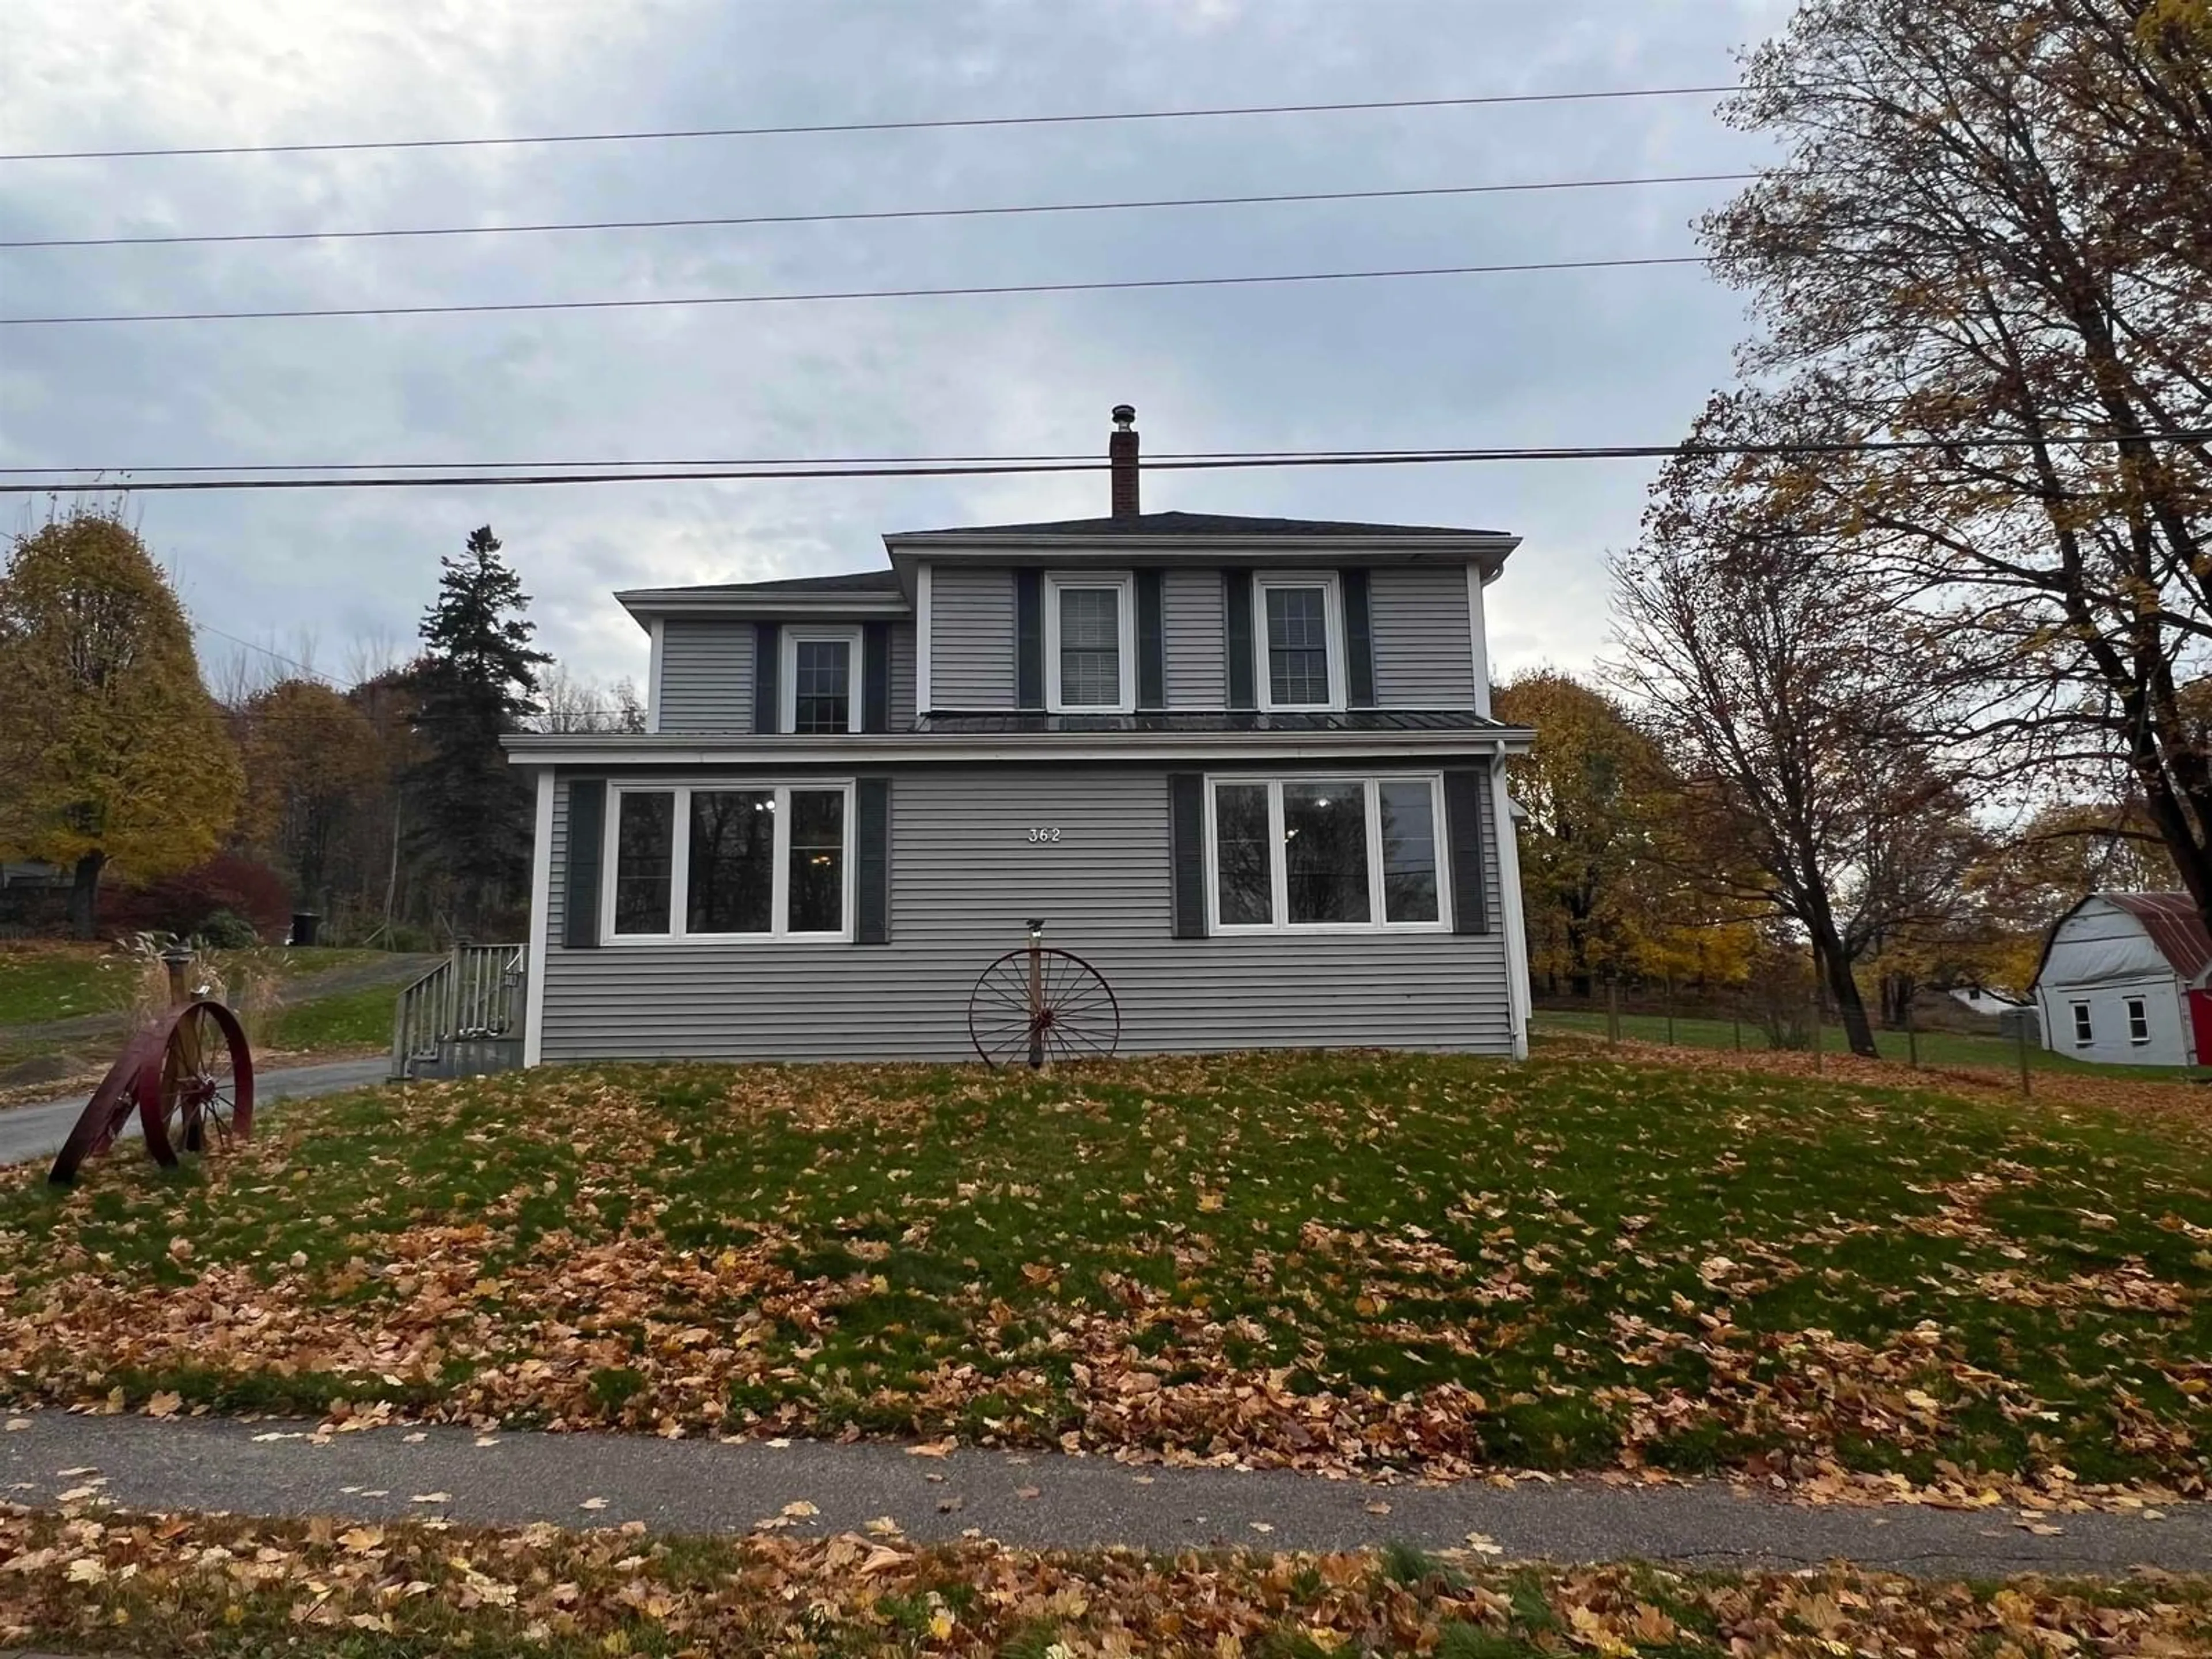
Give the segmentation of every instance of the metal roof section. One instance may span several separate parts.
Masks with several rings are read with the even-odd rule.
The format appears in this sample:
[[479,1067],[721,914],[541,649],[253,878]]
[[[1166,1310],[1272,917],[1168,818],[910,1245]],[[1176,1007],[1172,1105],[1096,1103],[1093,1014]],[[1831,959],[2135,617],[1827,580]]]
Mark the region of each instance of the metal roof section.
[[[1217,722],[1179,729],[1023,730],[1016,723],[1069,718],[1006,714],[1004,730],[816,735],[728,733],[519,733],[501,738],[511,764],[605,768],[724,766],[757,769],[870,765],[1036,763],[1041,762],[1194,764],[1213,760],[1341,764],[1388,758],[1432,762],[1454,755],[1527,752],[1535,734],[1469,715],[1440,725],[1364,727],[1343,724],[1297,728]],[[1229,716],[1239,723],[1259,717]]]

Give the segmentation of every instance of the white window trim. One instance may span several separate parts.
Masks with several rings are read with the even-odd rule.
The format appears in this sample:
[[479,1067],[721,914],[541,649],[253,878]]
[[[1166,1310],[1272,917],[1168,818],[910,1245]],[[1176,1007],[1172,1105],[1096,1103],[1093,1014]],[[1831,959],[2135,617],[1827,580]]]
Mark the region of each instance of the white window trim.
[[2087,1048],[2094,1046],[2094,1039],[2092,1005],[2087,1002],[2075,1002],[2070,1005],[2074,1028],[2074,1043],[2076,1048]]
[[2127,1018],[2130,1044],[2136,1046],[2147,1046],[2152,1040],[2149,1026],[2148,998],[2140,996],[2124,999],[2124,1011]]
[[[851,779],[808,780],[796,783],[731,778],[683,784],[621,784],[609,787],[603,864],[599,936],[602,947],[683,944],[750,945],[834,945],[852,943],[855,938],[856,857],[855,784]],[[695,793],[772,793],[775,798],[776,823],[772,856],[771,932],[763,933],[693,933],[687,930],[690,796]],[[794,933],[788,930],[790,799],[793,791],[837,793],[843,796],[843,890],[841,907],[842,927],[838,932]],[[621,802],[629,795],[673,795],[668,931],[648,934],[616,932],[614,896],[620,868]]]
[[[1253,579],[1253,622],[1255,697],[1261,712],[1312,712],[1344,711],[1347,706],[1347,666],[1341,592],[1339,579],[1334,571],[1258,572]],[[1322,703],[1276,703],[1272,697],[1271,652],[1267,635],[1267,595],[1271,589],[1316,588],[1323,590],[1329,697]]]
[[[1133,573],[1127,571],[1103,572],[1046,572],[1044,585],[1043,650],[1047,711],[1054,714],[1130,714],[1135,712],[1136,685],[1134,594]],[[1114,704],[1066,704],[1062,698],[1060,594],[1066,590],[1113,590],[1117,592],[1119,695]]]
[[848,702],[848,732],[859,733],[864,729],[865,669],[862,630],[857,628],[801,626],[787,623],[781,629],[779,673],[779,717],[781,733],[795,733],[797,647],[800,642],[844,642],[849,647]]
[[[1346,934],[1441,934],[1453,932],[1450,862],[1441,773],[1334,773],[1300,771],[1285,775],[1209,774],[1204,777],[1204,862],[1208,933],[1225,937]],[[1364,923],[1293,923],[1289,919],[1287,862],[1284,855],[1283,790],[1285,785],[1361,783],[1369,854],[1367,859],[1370,921]],[[1439,915],[1433,921],[1393,922],[1387,920],[1379,784],[1416,781],[1430,787]],[[1240,785],[1267,788],[1272,916],[1275,919],[1265,924],[1226,924],[1222,921],[1218,883],[1217,787]]]

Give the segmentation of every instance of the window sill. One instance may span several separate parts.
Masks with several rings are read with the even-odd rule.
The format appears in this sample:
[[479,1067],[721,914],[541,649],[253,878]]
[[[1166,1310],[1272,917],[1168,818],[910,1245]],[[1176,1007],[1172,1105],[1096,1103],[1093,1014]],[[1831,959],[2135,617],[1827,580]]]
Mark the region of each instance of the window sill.
[[614,935],[604,939],[598,949],[618,949],[641,946],[737,946],[796,945],[812,946],[848,945],[854,942],[851,933],[805,933],[773,934],[710,934]]
[[1403,923],[1292,924],[1255,926],[1215,925],[1208,936],[1224,939],[1384,935],[1399,936],[1450,936],[1451,929],[1442,922]]

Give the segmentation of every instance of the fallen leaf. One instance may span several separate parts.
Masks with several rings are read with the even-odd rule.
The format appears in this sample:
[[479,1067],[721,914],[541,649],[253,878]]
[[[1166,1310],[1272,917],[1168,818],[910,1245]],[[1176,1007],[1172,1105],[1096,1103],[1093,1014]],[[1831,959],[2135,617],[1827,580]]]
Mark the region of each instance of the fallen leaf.
[[608,1505],[608,1500],[602,1497],[594,1496],[581,1502],[579,1506],[582,1510],[592,1511],[604,1510]]
[[816,1516],[820,1513],[817,1506],[806,1500],[795,1500],[783,1506],[781,1513],[787,1517],[803,1518]]
[[409,1501],[417,1504],[445,1504],[451,1501],[451,1493],[441,1491],[413,1495]]

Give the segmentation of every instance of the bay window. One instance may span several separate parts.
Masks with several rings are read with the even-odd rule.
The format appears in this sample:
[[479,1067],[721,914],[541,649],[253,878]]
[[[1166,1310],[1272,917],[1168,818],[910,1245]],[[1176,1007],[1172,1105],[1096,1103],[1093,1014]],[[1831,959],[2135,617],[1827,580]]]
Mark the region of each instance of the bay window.
[[1044,613],[1047,708],[1054,713],[1128,713],[1135,708],[1135,662],[1133,581],[1127,573],[1097,575],[1052,574],[1047,577]]
[[735,785],[617,788],[611,796],[614,848],[605,896],[605,936],[611,940],[794,939],[834,940],[851,938],[852,787],[841,783],[823,786]]
[[1407,778],[1214,779],[1207,799],[1207,877],[1213,929],[1220,933],[1352,930],[1441,930],[1445,927],[1440,868],[1441,781],[1433,775]]

